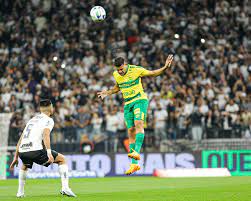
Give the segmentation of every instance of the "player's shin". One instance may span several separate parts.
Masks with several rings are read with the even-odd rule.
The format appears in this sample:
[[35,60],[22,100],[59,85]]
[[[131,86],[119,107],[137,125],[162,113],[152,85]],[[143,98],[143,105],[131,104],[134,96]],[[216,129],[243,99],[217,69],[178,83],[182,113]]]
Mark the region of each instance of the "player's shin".
[[138,153],[140,153],[141,148],[144,141],[144,133],[137,133],[136,136],[135,147],[135,151]]
[[69,181],[68,166],[65,164],[61,164],[63,165],[59,165],[59,173],[61,177],[62,189],[62,190],[69,189]]
[[20,169],[19,172],[19,178],[18,176],[19,180],[19,184],[17,196],[22,196],[24,193],[24,187],[26,179],[27,174],[27,170],[24,170]]
[[[135,151],[135,143],[131,143],[130,145],[129,143],[130,152],[131,154],[134,149]],[[132,157],[131,163],[134,164],[138,164],[138,161],[133,158]]]

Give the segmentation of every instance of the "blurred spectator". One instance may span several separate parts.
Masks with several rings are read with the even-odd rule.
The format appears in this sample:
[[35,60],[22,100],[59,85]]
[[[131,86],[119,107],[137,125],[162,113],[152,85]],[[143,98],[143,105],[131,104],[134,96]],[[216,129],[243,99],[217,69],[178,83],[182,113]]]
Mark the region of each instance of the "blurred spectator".
[[194,107],[194,100],[191,99],[191,97],[187,97],[187,99],[185,100],[187,100],[184,106],[184,115],[186,116],[190,116],[192,114]]
[[31,105],[31,104],[33,97],[28,88],[26,88],[24,93],[20,92],[22,93],[20,98],[23,103],[23,106],[27,105]]
[[80,142],[80,140],[84,134],[88,135],[89,139],[90,137],[90,129],[91,117],[90,110],[89,112],[87,106],[81,106],[80,108],[79,106],[78,112],[75,118],[76,118],[77,134],[77,141]]
[[117,112],[118,122],[119,122],[118,126],[118,130],[123,131],[126,129],[124,118],[124,114],[123,107],[120,107],[119,111]]
[[24,112],[23,110],[24,113],[23,118],[24,124],[28,123],[28,122],[35,114],[35,112],[31,106],[27,105],[24,107]]
[[157,104],[157,108],[154,112],[154,131],[155,139],[156,147],[159,147],[160,142],[167,139],[167,129],[166,124],[168,116],[166,109],[162,108],[160,104]]
[[10,121],[9,135],[8,142],[9,145],[13,145],[15,146],[20,137],[20,135],[21,135],[24,128],[24,123],[22,119],[22,114],[19,112],[15,112],[13,116]]
[[209,111],[205,119],[205,123],[206,135],[207,138],[218,138],[219,136],[219,130],[221,126],[221,121],[220,114],[221,116],[218,106],[218,102],[216,101],[214,101],[212,107]]
[[236,123],[238,117],[239,107],[234,101],[233,99],[230,99],[229,103],[226,106],[225,110],[225,114],[228,119],[228,123],[231,128],[231,125],[235,124],[235,121]]
[[81,137],[81,139],[83,134],[87,135],[85,134],[87,133],[81,133],[80,135],[76,136],[76,133],[74,129],[75,128],[74,121],[73,117],[70,115],[66,115],[64,118],[63,127],[62,132],[63,130],[64,138],[65,142],[70,143],[80,142],[80,140],[78,140],[78,137]]
[[111,112],[106,115],[106,132],[108,137],[109,147],[115,152],[117,152],[117,148],[118,140],[117,132],[119,123],[119,120],[117,114],[117,108],[113,108]]
[[0,94],[0,113],[3,113],[5,109],[5,104],[3,100],[2,101],[2,96]]
[[177,138],[188,138],[188,123],[189,125],[188,116],[190,116],[192,114],[194,106],[189,97],[188,100],[189,104],[184,105],[184,103],[182,103],[180,108],[179,109],[176,113],[177,117],[177,122],[178,134]]
[[15,112],[17,109],[17,107],[18,109],[20,105],[19,104],[19,100],[17,100],[15,95],[11,95],[11,97],[8,103],[8,107],[9,107],[11,112]]
[[198,100],[197,103],[197,105],[195,105],[193,113],[192,113],[190,118],[191,128],[192,136],[192,140],[196,141],[200,141],[202,139],[203,129],[202,125],[203,111],[202,101],[200,100]]
[[249,138],[250,140],[251,136],[251,125],[250,125],[246,128],[244,137],[247,138]]
[[9,101],[11,97],[11,89],[8,87],[4,88],[3,86],[2,91],[2,96],[1,94],[2,98],[3,102],[4,100],[5,106],[8,106]]
[[100,117],[99,116],[97,113],[94,113],[92,116],[91,122],[92,126],[92,135],[91,139],[95,142],[99,142],[104,138],[102,134],[101,127],[102,127],[103,119]]

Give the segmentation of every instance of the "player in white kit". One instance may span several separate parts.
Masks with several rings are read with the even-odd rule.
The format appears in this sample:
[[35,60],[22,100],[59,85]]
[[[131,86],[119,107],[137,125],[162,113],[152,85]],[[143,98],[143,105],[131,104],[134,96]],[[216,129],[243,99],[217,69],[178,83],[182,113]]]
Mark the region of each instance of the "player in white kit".
[[51,149],[50,144],[50,134],[54,126],[54,121],[50,117],[53,113],[53,107],[50,100],[47,99],[40,102],[40,113],[28,121],[18,142],[15,155],[12,163],[10,167],[12,168],[16,165],[18,165],[18,156],[22,160],[23,164],[19,172],[19,186],[17,194],[17,197],[24,197],[24,187],[28,168],[32,168],[33,162],[47,167],[53,163],[57,163],[59,166],[59,173],[61,177],[62,189],[59,193],[72,197],[76,197],[76,196],[69,187],[68,167],[64,156]]

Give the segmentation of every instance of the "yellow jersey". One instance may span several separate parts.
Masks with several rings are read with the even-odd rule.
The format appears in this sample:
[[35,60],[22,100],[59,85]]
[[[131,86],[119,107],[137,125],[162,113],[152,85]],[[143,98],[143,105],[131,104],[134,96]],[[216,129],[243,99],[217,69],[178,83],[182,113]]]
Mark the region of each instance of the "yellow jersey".
[[140,66],[138,66],[127,64],[128,65],[127,72],[122,76],[116,71],[113,72],[113,75],[115,79],[118,86],[119,86],[120,90],[122,93],[125,104],[126,105],[133,102],[137,100],[144,99],[148,99],[146,94],[144,91],[141,81],[141,77],[145,75],[148,75],[149,71],[144,68]]

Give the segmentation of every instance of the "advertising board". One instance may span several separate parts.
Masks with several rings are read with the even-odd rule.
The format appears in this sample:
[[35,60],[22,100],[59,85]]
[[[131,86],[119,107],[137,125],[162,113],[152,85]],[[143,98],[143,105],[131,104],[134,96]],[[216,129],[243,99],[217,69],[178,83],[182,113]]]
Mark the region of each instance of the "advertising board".
[[202,168],[228,168],[232,176],[244,176],[251,175],[251,150],[218,150],[214,151],[210,150],[211,151],[202,151]]
[[[129,168],[130,161],[127,156],[127,154],[100,154],[86,155],[81,154],[77,155],[66,155],[66,157],[70,172],[70,176],[75,177],[90,177],[115,176],[123,176],[125,171]],[[195,155],[192,153],[147,153],[141,155],[141,170],[137,172],[137,175],[152,175],[155,169],[171,168],[194,168],[200,166],[200,164],[197,164]],[[28,178],[38,178],[59,177],[57,164],[54,164],[48,167],[45,167],[34,164],[32,169],[29,171]],[[8,171],[9,178],[17,177],[18,175],[19,168],[15,168],[14,171]],[[19,166],[22,164],[20,160]]]

